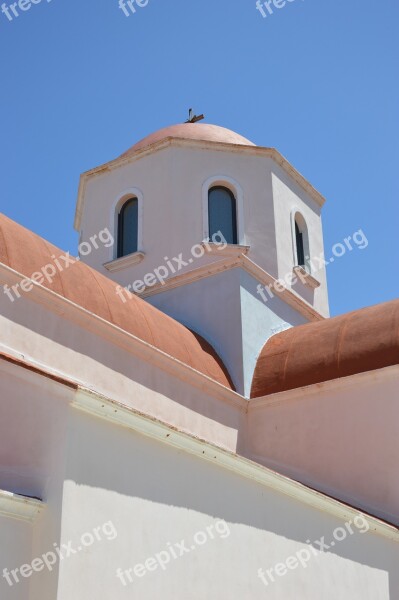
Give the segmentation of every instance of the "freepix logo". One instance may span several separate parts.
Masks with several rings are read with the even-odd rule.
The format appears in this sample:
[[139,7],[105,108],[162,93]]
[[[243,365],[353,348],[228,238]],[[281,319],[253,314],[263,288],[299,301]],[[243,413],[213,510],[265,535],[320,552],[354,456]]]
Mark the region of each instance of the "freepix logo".
[[292,3],[297,0],[264,0],[266,1],[257,0],[256,4],[256,8],[260,13],[263,18],[266,18],[274,14],[274,9],[281,9],[285,7],[287,3]]
[[305,546],[300,549],[294,554],[286,558],[284,562],[280,562],[265,571],[263,568],[259,568],[257,573],[260,580],[267,586],[277,581],[276,577],[281,578],[290,572],[300,566],[306,569],[310,560],[318,556],[331,550],[336,544],[345,540],[349,535],[353,535],[357,532],[362,534],[366,533],[370,530],[370,526],[365,516],[361,514],[357,514],[352,521],[345,522],[343,527],[338,527],[333,531],[332,538],[327,544],[323,535],[320,539],[313,542],[308,539]]
[[36,5],[44,2],[49,3],[53,0],[18,0],[18,2],[14,2],[8,5],[5,1],[1,5],[1,12],[7,17],[8,21],[12,21],[16,18],[20,16],[20,14],[27,11],[31,9],[32,5]]
[[28,293],[33,289],[34,283],[41,285],[52,284],[54,279],[58,273],[64,271],[79,261],[81,256],[86,256],[94,250],[100,249],[99,242],[108,248],[114,244],[114,239],[107,228],[90,237],[90,242],[81,242],[78,247],[79,257],[72,257],[69,252],[57,256],[51,254],[52,262],[42,266],[40,270],[33,273],[28,277],[25,278],[20,282],[10,287],[6,284],[3,285],[3,290],[11,302],[14,302],[15,298],[21,298],[21,292]]
[[165,263],[144,276],[142,280],[137,280],[133,283],[128,285],[124,288],[117,285],[116,292],[124,304],[127,301],[123,294],[126,292],[128,299],[133,299],[134,293],[139,294],[143,293],[146,289],[158,284],[165,285],[165,281],[170,274],[174,275],[184,268],[194,263],[195,260],[203,257],[206,252],[212,250],[212,245],[219,250],[223,250],[227,246],[227,242],[222,233],[218,231],[211,238],[206,239],[200,244],[195,244],[191,249],[191,257],[186,260],[183,259],[183,252],[176,257],[174,257],[170,260],[167,256],[164,257]]
[[143,8],[147,6],[149,2],[149,0],[118,0],[119,4],[119,8],[123,11],[123,14],[127,17],[128,17],[137,12],[136,6],[140,8]]
[[71,540],[59,546],[56,542],[53,544],[54,550],[46,552],[41,556],[33,559],[31,563],[25,564],[13,569],[3,568],[3,577],[7,582],[10,587],[24,579],[29,578],[33,575],[46,569],[50,572],[56,567],[57,563],[81,552],[86,548],[91,547],[95,542],[108,541],[114,540],[118,534],[116,529],[112,521],[108,521],[101,526],[95,528],[91,531],[85,532],[81,537],[76,547]]
[[132,584],[138,579],[143,577],[147,574],[156,570],[159,568],[165,571],[171,562],[196,550],[211,540],[220,539],[227,539],[230,535],[230,529],[227,523],[223,520],[218,520],[217,522],[206,527],[206,530],[197,531],[194,535],[191,541],[182,540],[173,544],[169,542],[166,544],[166,548],[149,557],[141,563],[136,564],[135,566],[128,569],[124,569],[118,568],[115,574],[125,588],[129,583]]
[[[338,242],[332,246],[332,255],[329,259],[325,259],[324,253],[309,258],[308,265],[308,269],[313,273],[317,273],[320,269],[325,268],[329,265],[335,262],[335,260],[345,255],[347,251],[351,251],[355,248],[362,250],[368,247],[369,241],[361,228],[350,236],[344,238],[343,243]],[[289,287],[295,285],[299,281],[306,285],[308,274],[304,268],[303,272],[297,271],[295,274],[291,272],[286,273],[285,277],[277,280],[265,287],[260,284],[257,287],[257,292],[266,304],[269,298],[274,298],[274,292],[281,293]]]

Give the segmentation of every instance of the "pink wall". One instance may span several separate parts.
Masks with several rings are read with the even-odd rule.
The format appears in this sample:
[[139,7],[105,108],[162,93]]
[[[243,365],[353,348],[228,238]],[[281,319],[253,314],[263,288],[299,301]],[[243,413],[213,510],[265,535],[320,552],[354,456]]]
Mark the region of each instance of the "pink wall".
[[278,394],[250,402],[248,420],[249,455],[252,459],[313,487],[388,520],[399,523],[399,479],[398,474],[399,440],[397,428],[399,414],[398,393],[399,366],[384,369]]

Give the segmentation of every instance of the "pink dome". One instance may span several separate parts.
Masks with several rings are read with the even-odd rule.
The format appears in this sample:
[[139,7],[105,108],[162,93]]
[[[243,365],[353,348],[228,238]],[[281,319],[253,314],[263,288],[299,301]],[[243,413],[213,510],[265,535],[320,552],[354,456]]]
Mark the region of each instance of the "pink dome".
[[255,145],[250,141],[234,131],[216,125],[199,123],[184,123],[170,126],[159,130],[142,139],[121,155],[128,156],[137,151],[169,137],[182,139],[197,140],[223,143],[227,144],[253,146]]

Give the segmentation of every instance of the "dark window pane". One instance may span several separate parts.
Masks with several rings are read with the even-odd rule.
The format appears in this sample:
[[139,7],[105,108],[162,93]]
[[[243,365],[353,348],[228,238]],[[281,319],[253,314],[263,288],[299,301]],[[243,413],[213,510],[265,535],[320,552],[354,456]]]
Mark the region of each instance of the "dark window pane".
[[233,194],[228,189],[221,187],[215,187],[209,190],[208,203],[209,225],[209,237],[211,238],[216,233],[221,232],[228,244],[237,244],[236,209],[236,202]]
[[297,259],[298,265],[304,267],[305,265],[304,243],[303,240],[303,233],[301,233],[299,228],[297,222],[295,222],[296,245],[297,257]]
[[135,252],[138,250],[138,202],[137,198],[132,198],[125,203],[122,208],[119,215],[118,234],[118,258]]

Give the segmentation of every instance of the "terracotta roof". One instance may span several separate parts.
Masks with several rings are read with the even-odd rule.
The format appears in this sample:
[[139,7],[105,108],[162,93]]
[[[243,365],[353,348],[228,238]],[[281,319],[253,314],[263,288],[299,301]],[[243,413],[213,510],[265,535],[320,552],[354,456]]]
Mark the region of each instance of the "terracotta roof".
[[159,130],[142,139],[121,155],[128,156],[141,149],[169,137],[184,139],[218,142],[231,144],[255,146],[252,142],[235,132],[226,128],[210,124],[198,123],[184,123],[170,126]]
[[399,360],[399,299],[389,302],[355,311],[336,317],[295,327],[275,335],[269,339],[263,348],[258,359],[253,378],[251,394],[252,398],[322,382],[398,364]]
[[[210,345],[201,337],[141,299],[135,296],[124,304],[116,294],[117,284],[82,262],[78,261],[61,272],[57,269],[52,285],[45,280],[42,285],[100,317],[121,328],[229,388],[233,387],[228,373],[222,362]],[[54,256],[58,259],[60,264],[64,264],[60,257],[64,252],[29,230],[0,214],[0,262],[29,278],[34,273],[40,271],[46,264],[54,264]]]

